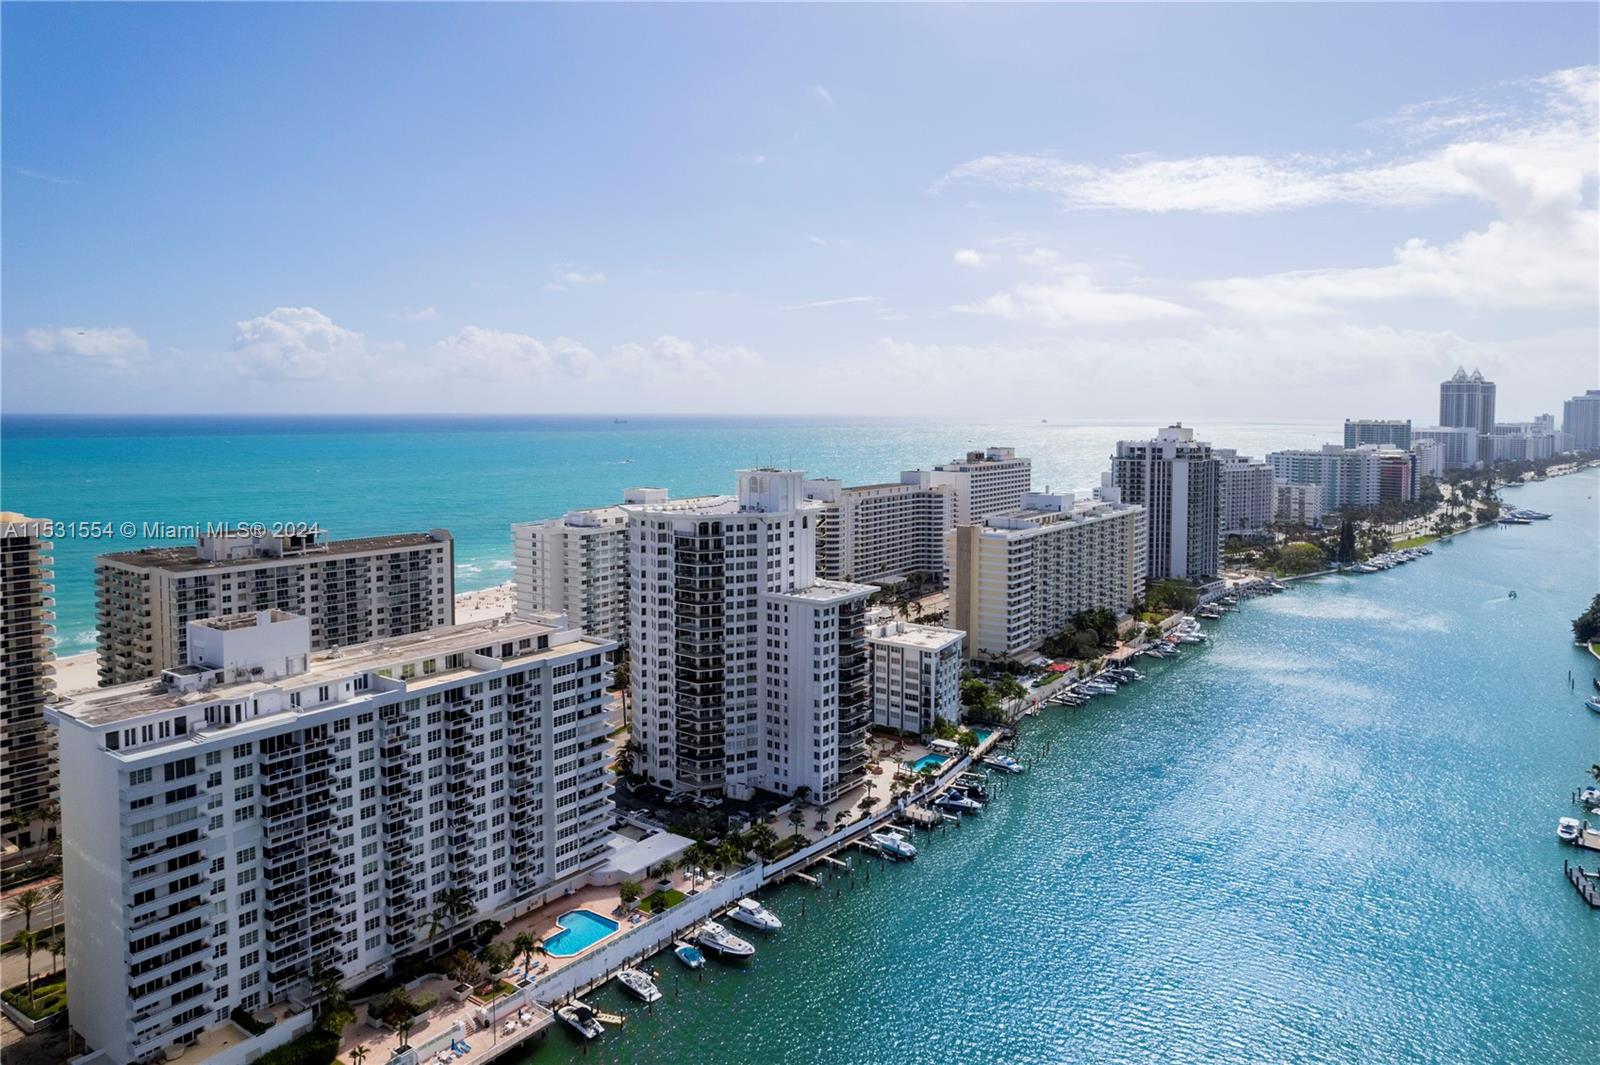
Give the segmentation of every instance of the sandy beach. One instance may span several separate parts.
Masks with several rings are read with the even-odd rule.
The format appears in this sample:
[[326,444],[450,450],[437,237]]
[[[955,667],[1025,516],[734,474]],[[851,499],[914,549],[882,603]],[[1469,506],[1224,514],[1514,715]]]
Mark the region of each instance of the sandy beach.
[[[461,593],[455,597],[456,624],[464,624],[509,615],[515,607],[514,582],[509,581],[491,588]],[[98,686],[97,653],[90,651],[58,658],[54,661],[55,673],[55,691],[61,695],[68,695],[92,689]]]

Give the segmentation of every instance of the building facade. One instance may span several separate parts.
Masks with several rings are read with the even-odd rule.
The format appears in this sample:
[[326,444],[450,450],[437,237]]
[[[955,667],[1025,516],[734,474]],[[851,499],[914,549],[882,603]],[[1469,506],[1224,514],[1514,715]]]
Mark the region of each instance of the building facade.
[[97,690],[47,712],[58,730],[63,774],[62,802],[70,1004],[75,1030],[116,1065],[139,1061],[227,1021],[229,1013],[310,994],[310,974],[323,965],[354,981],[425,945],[441,891],[463,890],[471,905],[460,926],[537,902],[606,859],[614,805],[605,691],[613,645],[550,622],[484,622],[312,654],[309,620],[275,610],[192,622],[188,663],[164,672],[160,681]]
[[329,542],[317,535],[261,535],[238,533],[199,536],[195,547],[160,547],[103,555],[96,560],[99,675],[102,686],[149,678],[186,661],[187,624],[193,620],[276,608],[308,618],[313,649],[332,648],[454,623],[454,546],[448,531],[429,531]]
[[1270,466],[1259,460],[1239,455],[1232,449],[1214,449],[1220,465],[1220,487],[1224,534],[1246,537],[1260,536],[1272,520],[1274,499],[1273,494],[1273,473]]
[[961,718],[960,684],[964,660],[964,633],[958,630],[894,620],[867,625],[866,639],[871,661],[871,717],[875,726],[906,734],[921,735],[931,734],[938,718],[955,725]]
[[1215,576],[1220,569],[1223,519],[1221,492],[1221,466],[1208,443],[1195,441],[1193,430],[1176,425],[1161,429],[1152,441],[1119,441],[1105,485],[1115,487],[1118,501],[1143,506],[1148,521],[1147,550],[1148,578],[1153,581],[1171,578],[1200,579]]
[[1267,457],[1276,482],[1292,484],[1315,484],[1320,486],[1320,505],[1326,511],[1340,508],[1373,506],[1386,501],[1408,501],[1417,498],[1416,457],[1409,451],[1371,445],[1349,448],[1329,443],[1319,450],[1292,450],[1270,453]]
[[1298,483],[1276,482],[1274,488],[1274,519],[1277,524],[1318,528],[1323,524],[1322,487],[1315,483]]
[[759,789],[790,796],[803,786],[811,799],[827,801],[864,782],[869,701],[864,609],[874,587],[819,578],[816,573],[817,520],[825,505],[805,496],[803,472],[757,468],[738,472],[737,495],[624,506],[629,518],[631,676],[638,772],[665,788],[745,799]]
[[991,515],[1006,513],[1021,507],[1022,496],[1031,490],[1031,460],[1017,457],[1011,447],[990,447],[984,451],[971,451],[963,458],[935,466],[930,473],[931,484],[948,486],[952,495],[952,518],[955,525],[977,525]]
[[1344,423],[1344,446],[1348,449],[1369,444],[1408,450],[1411,444],[1411,420],[1346,419]]
[[1068,496],[1029,494],[1022,509],[991,518],[982,526],[957,526],[950,533],[950,625],[966,633],[965,649],[969,658],[1007,659],[1035,650],[1047,638],[1063,630],[1077,613],[1100,607],[1122,614],[1141,598],[1145,587],[1147,519],[1145,507],[1111,500],[1076,500]]
[[812,479],[805,482],[806,495],[823,505],[818,514],[817,547],[817,575],[827,579],[870,582],[892,582],[918,573],[939,581],[944,571],[944,534],[954,523],[954,492],[950,484],[935,484],[929,471],[906,471],[899,482],[845,488],[835,479]]
[[1475,468],[1480,463],[1480,435],[1474,427],[1433,426],[1414,429],[1414,441],[1431,441],[1440,448],[1442,465],[1445,473]]
[[0,512],[0,829],[6,843],[26,851],[48,842],[43,833],[53,832],[31,816],[54,799],[57,784],[54,737],[44,719],[44,709],[54,691],[52,584],[50,522],[11,512]]
[[1430,477],[1436,480],[1441,480],[1445,474],[1444,457],[1444,449],[1436,439],[1418,439],[1413,441],[1409,449],[1416,458],[1419,483],[1423,477]]
[[1584,393],[1566,400],[1563,405],[1562,429],[1569,439],[1569,446],[1574,450],[1583,451],[1600,450],[1600,389],[1590,389]]
[[1486,380],[1477,368],[1469,376],[1462,367],[1454,375],[1440,385],[1440,407],[1439,424],[1444,427],[1473,428],[1480,438],[1478,460],[1487,460],[1488,444],[1481,439],[1490,436],[1495,420],[1496,388],[1494,383]]

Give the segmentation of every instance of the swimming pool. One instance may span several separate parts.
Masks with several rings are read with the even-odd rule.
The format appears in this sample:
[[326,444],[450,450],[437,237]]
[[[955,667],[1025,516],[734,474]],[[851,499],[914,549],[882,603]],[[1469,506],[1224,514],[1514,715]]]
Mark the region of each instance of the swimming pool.
[[980,742],[980,744],[988,739],[993,733],[994,729],[978,728],[973,728],[972,730]]
[[911,769],[914,773],[920,773],[929,768],[937,768],[947,761],[947,756],[934,754],[929,754],[920,758],[912,764]]
[[544,940],[546,952],[553,957],[572,957],[617,931],[620,926],[617,922],[589,910],[579,909],[562,914],[557,921],[563,930]]

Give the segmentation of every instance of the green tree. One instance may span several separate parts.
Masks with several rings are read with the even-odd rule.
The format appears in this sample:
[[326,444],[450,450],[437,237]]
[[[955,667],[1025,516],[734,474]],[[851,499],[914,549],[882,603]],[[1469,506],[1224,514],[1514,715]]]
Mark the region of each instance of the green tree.
[[537,945],[537,939],[528,931],[522,931],[516,935],[512,942],[513,951],[516,951],[521,960],[524,970],[528,968],[531,957]]
[[630,879],[624,879],[619,885],[619,898],[625,907],[630,908],[642,896],[642,885],[638,880]]
[[34,1003],[34,989],[32,967],[32,958],[40,943],[40,933],[25,928],[14,936],[12,941],[16,948],[24,954],[26,971],[26,989],[31,1009]]
[[6,901],[4,912],[6,916],[21,916],[24,920],[24,930],[31,931],[32,917],[40,905],[46,901],[45,891],[38,888],[29,888],[16,894]]
[[481,949],[478,956],[491,977],[497,977],[509,967],[513,958],[513,951],[502,943],[492,941]]
[[1600,638],[1600,595],[1596,595],[1588,608],[1571,623],[1575,640],[1581,643],[1590,643]]

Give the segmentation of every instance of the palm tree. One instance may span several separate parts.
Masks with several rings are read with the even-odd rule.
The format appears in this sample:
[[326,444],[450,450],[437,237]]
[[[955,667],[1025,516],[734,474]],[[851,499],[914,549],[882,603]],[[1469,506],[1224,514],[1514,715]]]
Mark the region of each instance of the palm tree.
[[399,1036],[399,1045],[401,1049],[405,1049],[408,1045],[407,1041],[410,1033],[415,1026],[415,1020],[409,1018],[399,1022],[396,1026]]
[[52,972],[60,971],[60,958],[65,954],[65,939],[64,930],[56,930],[49,935],[47,946],[52,958]]
[[520,956],[524,970],[528,970],[530,958],[537,944],[535,937],[529,931],[524,931],[517,934],[512,942],[513,949]]
[[770,857],[773,845],[777,842],[777,835],[766,823],[758,823],[749,830],[748,838],[756,854],[764,861]]
[[436,906],[433,923],[436,927],[441,918],[448,930],[453,931],[462,919],[475,913],[471,892],[467,888],[456,887],[442,890],[436,893],[434,899]]
[[841,827],[848,820],[849,814],[847,810],[838,810],[834,816],[834,821],[836,828]]
[[5,916],[12,916],[20,915],[24,918],[25,930],[31,931],[31,922],[34,912],[46,899],[45,893],[42,889],[30,888],[18,893],[7,902],[5,908]]
[[368,1053],[367,1049],[361,1045],[357,1045],[348,1052],[353,1065],[361,1065]]
[[788,818],[795,832],[798,832],[804,820],[805,815],[800,806],[797,799],[789,811]]
[[31,1008],[34,1000],[32,968],[32,955],[39,948],[40,934],[29,929],[25,929],[14,936],[13,942],[20,951],[24,954],[26,963],[27,992]]

